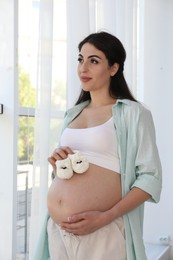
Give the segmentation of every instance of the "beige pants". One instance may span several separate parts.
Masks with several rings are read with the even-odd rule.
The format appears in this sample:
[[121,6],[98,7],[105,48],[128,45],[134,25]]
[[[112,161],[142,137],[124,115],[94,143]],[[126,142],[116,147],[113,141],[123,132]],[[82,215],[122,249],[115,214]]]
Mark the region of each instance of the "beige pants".
[[126,258],[125,240],[124,235],[124,228],[123,219],[119,218],[108,225],[88,235],[80,236],[75,235],[61,230],[59,226],[55,224],[51,218],[49,218],[47,228],[48,234],[48,238],[50,257],[51,260],[125,260]]

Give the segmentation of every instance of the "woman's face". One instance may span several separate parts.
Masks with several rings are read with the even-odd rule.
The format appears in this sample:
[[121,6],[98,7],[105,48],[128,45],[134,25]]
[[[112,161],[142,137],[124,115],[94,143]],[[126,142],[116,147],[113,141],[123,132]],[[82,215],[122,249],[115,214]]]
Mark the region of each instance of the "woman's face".
[[79,77],[84,91],[100,91],[103,89],[107,89],[109,92],[110,79],[116,72],[116,64],[110,67],[108,63],[108,61],[104,53],[96,48],[91,44],[90,43],[86,43],[82,46],[78,59],[79,62],[78,67],[78,75]]

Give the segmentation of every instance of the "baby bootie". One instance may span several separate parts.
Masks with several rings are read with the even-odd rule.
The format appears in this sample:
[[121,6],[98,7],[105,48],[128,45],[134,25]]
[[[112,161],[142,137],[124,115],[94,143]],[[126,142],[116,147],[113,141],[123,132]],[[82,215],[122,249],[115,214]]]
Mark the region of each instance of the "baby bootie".
[[83,155],[78,151],[73,154],[70,154],[68,155],[71,160],[72,168],[74,172],[80,174],[86,172],[89,167],[89,163],[86,157]]
[[67,158],[62,160],[58,160],[56,161],[57,171],[57,176],[62,179],[70,179],[73,175],[73,171],[70,158]]

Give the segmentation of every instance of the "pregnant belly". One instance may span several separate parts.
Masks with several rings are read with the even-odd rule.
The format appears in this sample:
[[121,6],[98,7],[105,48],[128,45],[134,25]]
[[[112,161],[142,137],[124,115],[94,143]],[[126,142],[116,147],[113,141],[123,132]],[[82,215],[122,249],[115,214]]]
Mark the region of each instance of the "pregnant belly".
[[53,220],[58,224],[62,222],[67,220],[67,218],[73,214],[82,212],[90,210],[94,210],[105,211],[109,209],[115,205],[121,198],[121,180],[119,174],[98,166],[91,164],[88,171],[80,175],[74,174],[72,178],[68,180],[63,180],[56,177],[53,181],[49,189],[48,194],[47,202],[48,208],[49,213]]

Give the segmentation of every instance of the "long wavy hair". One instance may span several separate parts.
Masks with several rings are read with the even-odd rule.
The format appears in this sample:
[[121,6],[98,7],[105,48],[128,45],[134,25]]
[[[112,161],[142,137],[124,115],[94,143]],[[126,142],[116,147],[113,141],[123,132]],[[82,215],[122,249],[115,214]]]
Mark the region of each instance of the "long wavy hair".
[[[111,66],[116,63],[120,64],[119,65],[119,68],[116,74],[113,76],[111,78],[109,89],[110,96],[114,98],[123,99],[128,99],[133,101],[137,101],[133,96],[130,90],[124,77],[123,70],[124,72],[124,64],[126,57],[126,52],[120,40],[113,35],[102,31],[103,32],[99,32],[91,34],[85,38],[79,43],[78,48],[78,49],[80,53],[82,47],[85,43],[89,43],[91,44],[96,48],[104,53],[108,61],[109,66]],[[77,101],[76,104],[78,104],[82,102],[87,100],[91,100],[90,92],[86,91],[82,89]]]

